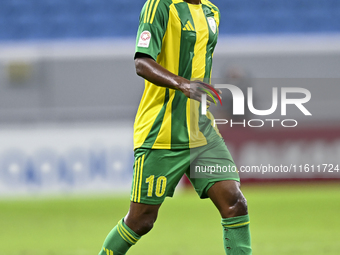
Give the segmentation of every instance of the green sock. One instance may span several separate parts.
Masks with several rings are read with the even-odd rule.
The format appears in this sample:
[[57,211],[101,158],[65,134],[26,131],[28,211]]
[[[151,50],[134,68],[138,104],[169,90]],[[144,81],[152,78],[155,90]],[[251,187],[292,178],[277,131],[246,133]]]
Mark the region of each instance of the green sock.
[[134,245],[141,237],[133,231],[125,224],[123,218],[111,231],[106,238],[103,245],[102,249],[99,253],[99,255],[124,255],[132,245]]
[[226,218],[222,219],[222,225],[224,229],[223,231],[224,245],[225,250],[227,255],[252,255],[251,242],[249,224],[249,215],[245,215],[243,216],[239,216],[230,218]]

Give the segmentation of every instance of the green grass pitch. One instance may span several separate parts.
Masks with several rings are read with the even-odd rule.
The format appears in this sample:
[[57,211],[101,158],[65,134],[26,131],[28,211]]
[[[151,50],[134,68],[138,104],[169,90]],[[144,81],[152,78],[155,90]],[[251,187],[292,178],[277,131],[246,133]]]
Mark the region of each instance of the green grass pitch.
[[[0,255],[97,255],[106,235],[111,229],[127,212],[129,204],[129,195],[117,197],[75,197],[46,199],[0,200]],[[272,185],[244,185],[243,191],[248,200],[249,211],[251,218],[251,227],[253,247],[253,254],[270,255],[296,254],[303,255],[340,254],[340,187],[339,183],[315,184],[297,183],[293,185],[280,184]],[[160,210],[159,217],[154,228],[148,235],[144,236],[138,244],[130,249],[129,255],[214,255],[224,254],[222,243],[222,230],[220,224],[220,216],[209,200],[200,200],[194,192],[189,191],[185,192],[181,191],[175,194],[173,199],[167,199]]]

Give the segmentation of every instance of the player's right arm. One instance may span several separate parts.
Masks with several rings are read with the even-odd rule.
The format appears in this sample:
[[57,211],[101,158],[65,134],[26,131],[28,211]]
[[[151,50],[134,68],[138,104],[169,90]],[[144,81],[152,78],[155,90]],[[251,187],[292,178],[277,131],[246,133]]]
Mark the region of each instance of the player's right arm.
[[[165,87],[172,89],[179,90],[183,93],[189,98],[201,101],[201,95],[205,92],[197,87],[199,87],[209,90],[200,82],[191,82],[188,80],[172,73],[160,65],[148,55],[142,54],[136,54],[135,61],[136,73],[140,76],[154,84],[158,86]],[[208,101],[213,102],[213,99],[208,96]],[[214,94],[213,92],[210,93]]]
[[[155,61],[161,50],[163,38],[166,30],[169,16],[169,3],[173,1],[163,0],[158,1],[148,0],[144,6],[141,13],[136,43],[135,66],[137,74],[155,85],[172,89],[179,90],[185,94],[189,98],[201,101],[201,95],[206,92],[198,87],[210,90],[201,82],[192,82],[169,71],[160,65]],[[208,101],[213,102],[213,99],[207,96]]]

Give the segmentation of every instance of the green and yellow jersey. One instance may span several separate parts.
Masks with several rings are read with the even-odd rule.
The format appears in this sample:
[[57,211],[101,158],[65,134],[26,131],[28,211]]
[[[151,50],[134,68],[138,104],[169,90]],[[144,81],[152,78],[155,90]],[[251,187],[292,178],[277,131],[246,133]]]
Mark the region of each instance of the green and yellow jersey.
[[[189,80],[194,79],[209,80],[211,75],[213,51],[217,42],[220,17],[219,9],[209,1],[201,0],[201,4],[197,5],[187,3],[182,0],[147,0],[141,12],[136,44],[136,52],[148,54],[159,64],[171,72]],[[157,86],[146,80],[144,92],[137,113],[134,126],[134,149],[141,147],[156,149],[183,149],[203,146],[210,140],[220,136],[218,130],[212,126],[213,117],[208,110],[206,115],[201,115],[199,102],[188,98],[180,91]]]

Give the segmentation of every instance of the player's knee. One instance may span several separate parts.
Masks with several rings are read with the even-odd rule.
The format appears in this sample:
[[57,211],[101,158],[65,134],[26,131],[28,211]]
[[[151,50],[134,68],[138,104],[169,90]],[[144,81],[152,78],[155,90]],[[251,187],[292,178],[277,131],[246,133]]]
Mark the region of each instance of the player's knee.
[[152,229],[154,224],[157,218],[150,215],[140,215],[140,217],[136,218],[131,221],[132,223],[132,228],[137,234],[141,235],[141,236],[146,234]]
[[238,198],[237,203],[235,205],[235,210],[237,214],[242,215],[246,214],[248,213],[247,202],[246,198],[244,197],[242,193],[241,194]]
[[142,235],[147,234],[153,227],[156,219],[148,218],[150,219],[145,219],[142,221],[141,222],[139,226],[139,231],[141,234]]
[[238,188],[237,192],[228,192],[225,197],[225,204],[224,202],[222,207],[221,205],[220,212],[223,218],[227,218],[245,215],[248,213],[247,206],[247,201],[242,193]]
[[234,217],[238,216],[245,215],[248,213],[247,206],[247,201],[246,199],[241,192],[235,195],[235,197],[230,201],[234,201],[233,202],[228,204],[224,209],[223,212],[221,212],[224,218]]
[[152,229],[155,222],[157,218],[157,215],[155,214],[146,214],[142,213],[137,215],[135,214],[133,215],[129,214],[125,217],[125,221],[130,228],[136,233],[141,236],[146,234]]
[[136,233],[141,236],[147,233],[152,229],[155,222],[157,218],[158,212],[160,205],[150,205],[135,203],[131,203],[130,205],[130,209],[124,220],[127,225],[128,226]]

